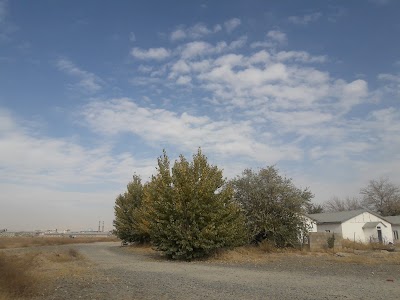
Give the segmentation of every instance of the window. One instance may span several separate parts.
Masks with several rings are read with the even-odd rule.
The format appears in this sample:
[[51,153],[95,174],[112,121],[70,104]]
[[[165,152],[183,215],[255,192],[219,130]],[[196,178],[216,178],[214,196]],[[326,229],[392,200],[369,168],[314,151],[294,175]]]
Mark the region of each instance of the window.
[[330,233],[330,230],[325,230],[325,232]]
[[399,235],[397,230],[394,230],[393,232],[393,236],[395,240],[398,240],[399,239]]

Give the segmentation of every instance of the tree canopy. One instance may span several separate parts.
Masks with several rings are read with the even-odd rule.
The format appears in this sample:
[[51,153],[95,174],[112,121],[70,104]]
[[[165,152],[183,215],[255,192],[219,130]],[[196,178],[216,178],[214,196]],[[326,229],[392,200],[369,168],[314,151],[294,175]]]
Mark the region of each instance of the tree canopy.
[[189,260],[193,258],[204,256],[219,248],[239,245],[245,242],[246,234],[243,216],[238,205],[233,202],[233,190],[226,183],[222,175],[222,171],[208,163],[207,159],[199,149],[192,162],[188,162],[182,155],[174,164],[171,173],[169,160],[165,152],[158,160],[157,174],[151,180],[148,196],[152,207],[150,226],[151,241],[156,248],[166,253],[169,257]]
[[362,202],[364,206],[370,209],[379,213],[383,216],[400,215],[400,188],[391,182],[390,182],[388,178],[381,178],[377,180],[371,180],[368,185],[360,190],[360,194],[364,196]]
[[116,235],[122,240],[128,242],[143,242],[149,240],[149,234],[141,229],[139,222],[141,218],[139,213],[141,208],[144,195],[144,188],[141,182],[141,178],[135,174],[132,181],[127,186],[127,190],[124,194],[120,194],[115,201],[114,211],[115,215],[114,226]]
[[328,212],[338,212],[343,211],[356,210],[362,208],[363,208],[363,206],[360,200],[356,197],[351,198],[349,197],[344,198],[346,199],[341,199],[338,197],[334,196],[323,205],[325,211]]
[[294,185],[291,179],[281,176],[275,167],[270,166],[259,171],[255,172],[250,169],[246,169],[242,175],[232,180],[235,193],[235,198],[241,205],[245,213],[247,224],[250,234],[250,239],[254,242],[259,242],[264,239],[272,240],[276,246],[281,247],[297,244],[302,233],[307,231],[302,215],[314,195],[307,189],[302,190]]

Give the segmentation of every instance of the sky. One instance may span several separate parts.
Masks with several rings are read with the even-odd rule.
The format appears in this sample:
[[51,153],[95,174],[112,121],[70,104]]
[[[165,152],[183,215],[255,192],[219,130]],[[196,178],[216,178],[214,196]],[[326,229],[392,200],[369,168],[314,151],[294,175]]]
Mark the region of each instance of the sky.
[[140,175],[145,183],[156,172],[157,159],[165,148],[172,162],[181,154],[190,159],[200,146],[210,163],[224,170],[224,176],[230,180],[247,168],[257,169],[273,165],[299,187],[308,188],[314,193],[314,203],[322,203],[334,197],[359,196],[359,192],[370,180],[385,177],[400,185],[400,2],[392,0],[356,1],[153,1],[63,1],[14,1],[0,0],[0,229],[17,230],[56,229],[97,230],[98,221],[105,221],[105,230],[112,230],[115,197],[124,191],[133,174]]

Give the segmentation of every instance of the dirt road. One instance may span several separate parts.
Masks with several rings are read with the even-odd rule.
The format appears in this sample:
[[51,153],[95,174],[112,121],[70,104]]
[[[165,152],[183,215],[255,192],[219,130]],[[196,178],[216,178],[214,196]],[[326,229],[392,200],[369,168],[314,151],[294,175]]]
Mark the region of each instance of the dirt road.
[[214,299],[222,300],[229,299],[400,299],[400,266],[361,265],[320,262],[314,257],[295,257],[256,266],[246,265],[223,264],[204,262],[176,262],[157,259],[148,255],[137,253],[133,253],[115,243],[73,245],[93,263],[90,277],[80,281],[63,281],[58,284],[57,289],[50,299]]

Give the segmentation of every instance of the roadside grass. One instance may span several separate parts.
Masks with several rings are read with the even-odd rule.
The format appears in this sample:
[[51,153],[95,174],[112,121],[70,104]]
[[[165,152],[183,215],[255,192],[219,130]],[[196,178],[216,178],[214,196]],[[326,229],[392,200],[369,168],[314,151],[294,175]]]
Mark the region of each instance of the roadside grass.
[[340,263],[360,264],[365,265],[400,265],[400,252],[378,252],[374,251],[372,252],[368,252],[353,254],[354,253],[349,253],[343,257],[333,256],[329,256],[328,260]]
[[342,241],[342,245],[343,249],[348,251],[357,250],[391,250],[393,246],[387,245],[388,244],[376,243],[367,243],[355,242],[348,239],[343,239]]
[[[233,264],[262,264],[284,260],[290,258],[300,261],[303,260],[312,261],[315,263],[339,263],[362,264],[389,264],[400,265],[400,252],[380,251],[385,249],[374,250],[378,245],[371,245],[357,244],[357,251],[353,254],[353,248],[347,248],[353,244],[344,243],[343,249],[333,251],[330,249],[322,249],[319,251],[310,251],[307,249],[285,248],[277,248],[269,242],[263,242],[258,245],[248,245],[231,249],[219,249],[212,255],[208,257],[193,261],[198,261],[214,263]],[[150,244],[140,245],[142,244],[135,244],[130,246],[124,247],[126,251],[146,256],[151,259],[158,260],[166,260],[165,256],[160,252],[154,250]],[[339,252],[343,254],[339,256],[335,254]]]
[[15,253],[11,254],[5,251],[0,252],[0,300],[21,299],[29,299],[35,297],[39,297],[51,293],[52,289],[52,284],[56,278],[76,277],[85,273],[87,269],[85,266],[85,257],[75,249],[72,248],[55,251],[37,252],[36,251]]
[[0,237],[0,249],[16,248],[20,248],[38,246],[46,246],[61,245],[72,244],[85,243],[106,242],[119,241],[119,239],[113,236],[114,237],[79,237],[75,238],[63,237]]

